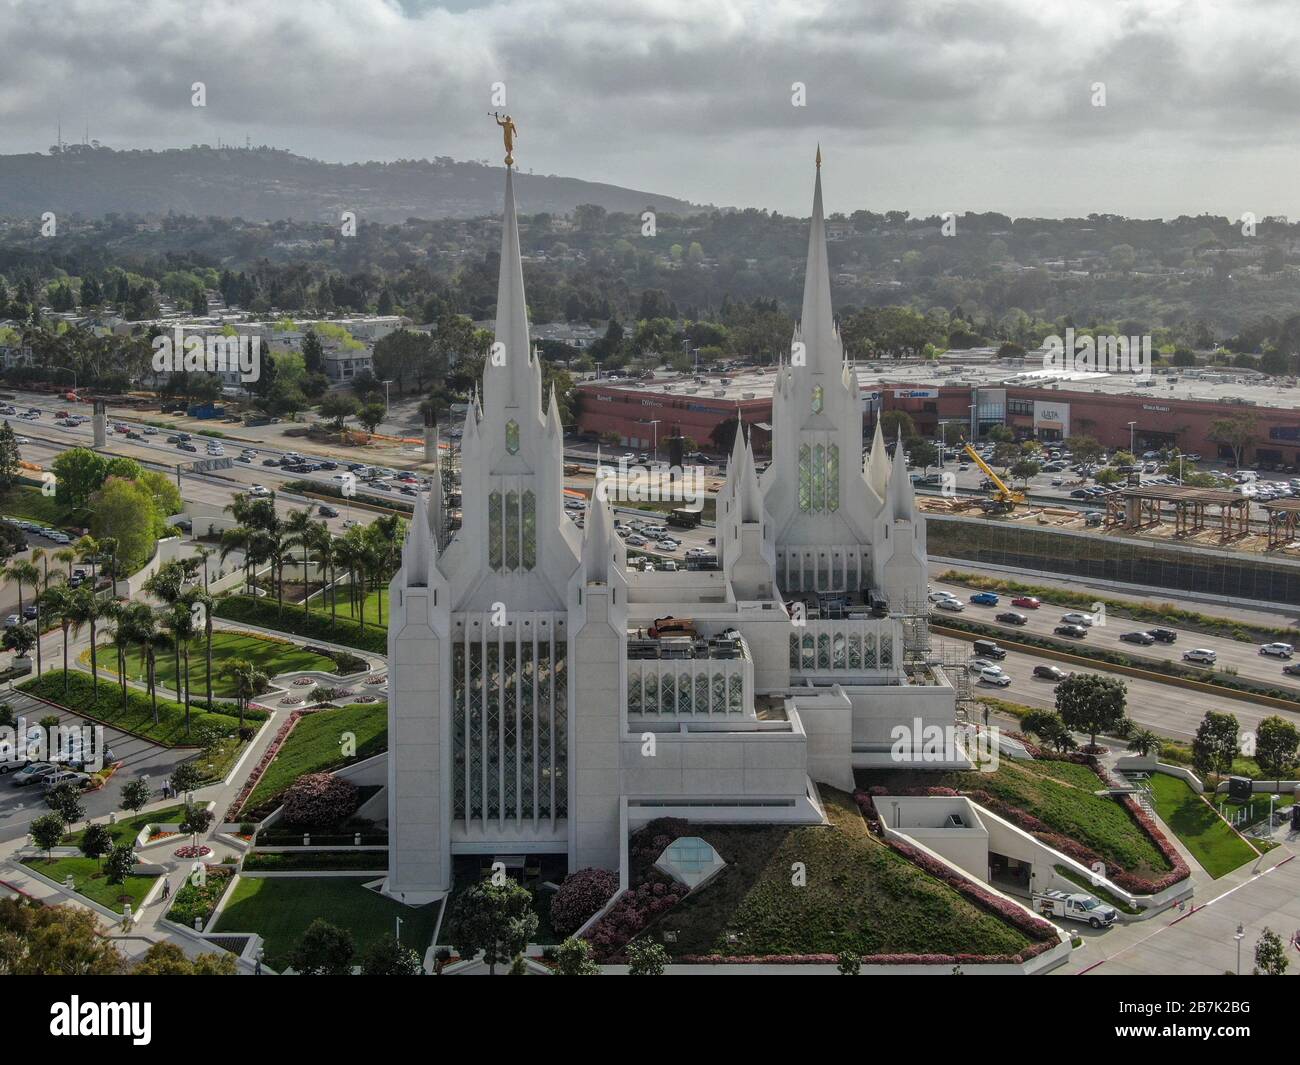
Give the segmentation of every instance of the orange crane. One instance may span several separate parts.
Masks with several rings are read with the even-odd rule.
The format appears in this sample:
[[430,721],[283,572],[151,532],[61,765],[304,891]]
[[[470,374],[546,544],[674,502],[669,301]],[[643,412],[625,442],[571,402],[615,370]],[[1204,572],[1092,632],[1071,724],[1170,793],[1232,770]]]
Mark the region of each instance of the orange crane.
[[1009,488],[998,474],[982,459],[968,442],[964,447],[964,453],[986,476],[994,486],[994,498],[998,511],[1012,512],[1017,504],[1023,504],[1025,500],[1024,493]]

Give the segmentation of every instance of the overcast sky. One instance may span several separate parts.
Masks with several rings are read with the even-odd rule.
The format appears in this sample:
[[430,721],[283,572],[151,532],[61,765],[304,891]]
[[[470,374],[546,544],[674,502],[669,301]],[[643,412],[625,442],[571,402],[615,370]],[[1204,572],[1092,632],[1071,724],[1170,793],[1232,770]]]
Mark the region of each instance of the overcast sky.
[[[501,139],[490,118],[492,83],[502,81],[519,131],[518,166],[715,203],[765,207],[806,216],[814,146],[823,144],[826,209],[996,210],[1015,215],[1078,215],[1095,211],[1154,217],[1207,212],[1300,215],[1300,24],[1294,0],[985,0],[976,4],[926,0],[508,0],[498,3],[355,0],[0,0],[0,153],[47,151],[60,113],[66,141],[89,135],[112,147],[161,147],[252,139],[330,161],[448,156],[502,161]],[[190,106],[194,81],[206,83],[207,107]],[[806,107],[791,104],[796,81],[806,86]],[[1105,106],[1094,106],[1095,83],[1104,83]]]

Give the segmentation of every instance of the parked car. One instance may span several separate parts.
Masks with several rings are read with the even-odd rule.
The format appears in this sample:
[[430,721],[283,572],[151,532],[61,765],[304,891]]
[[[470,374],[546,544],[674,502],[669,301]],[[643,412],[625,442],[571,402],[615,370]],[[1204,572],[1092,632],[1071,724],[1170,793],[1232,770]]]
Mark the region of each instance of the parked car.
[[998,605],[1000,598],[996,593],[985,591],[971,595],[969,600],[972,604],[988,606],[994,606]]
[[1032,675],[1037,678],[1050,680],[1056,682],[1062,681],[1071,675],[1071,674],[1053,665],[1038,665],[1033,668]]
[[47,762],[32,762],[15,774],[11,784],[16,787],[24,787],[42,780],[47,776],[57,771],[57,767]]
[[1214,650],[1205,648],[1193,648],[1184,652],[1182,656],[1184,661],[1201,664],[1214,664],[1217,660],[1217,654]]
[[1057,626],[1053,630],[1054,634],[1064,636],[1075,639],[1082,639],[1086,637],[1088,632],[1087,628],[1080,625],[1072,624],[1062,624]]
[[1155,637],[1144,631],[1133,631],[1120,634],[1120,641],[1141,645],[1148,646],[1156,642]]
[[1027,623],[1027,616],[1013,611],[1006,611],[996,615],[996,620],[1003,623],[1020,626]]
[[42,778],[42,784],[47,791],[64,784],[70,783],[83,790],[90,785],[91,778],[87,773],[69,769],[61,769],[49,774]]
[[1040,600],[1032,596],[1019,596],[1011,600],[1011,605],[1017,607],[1029,609],[1038,609],[1041,605]]
[[1273,642],[1262,645],[1259,649],[1259,653],[1262,655],[1278,657],[1288,659],[1292,656],[1294,649],[1292,645],[1281,642]]

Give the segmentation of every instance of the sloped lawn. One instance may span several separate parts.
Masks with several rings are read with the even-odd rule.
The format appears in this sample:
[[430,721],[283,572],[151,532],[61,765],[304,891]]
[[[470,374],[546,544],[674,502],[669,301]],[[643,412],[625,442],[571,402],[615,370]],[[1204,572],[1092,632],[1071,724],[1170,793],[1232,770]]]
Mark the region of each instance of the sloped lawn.
[[1257,857],[1256,853],[1185,781],[1165,773],[1152,773],[1149,779],[1153,804],[1161,819],[1209,874],[1216,879]]
[[129,900],[134,912],[138,912],[143,899],[158,877],[152,876],[128,875],[122,884],[110,884],[98,861],[83,857],[59,857],[50,862],[44,857],[22,858],[22,864],[61,884],[70,873],[73,877],[74,888],[78,893],[119,913],[123,910],[124,902]]
[[[132,842],[145,826],[152,823],[167,824],[175,824],[184,820],[185,807],[183,803],[135,815],[125,819],[120,819],[114,824],[105,824],[115,845],[124,842]],[[62,842],[63,846],[79,846],[84,835],[85,828],[65,836]]]
[[[851,797],[825,787],[822,791],[831,826],[690,825],[687,833],[705,838],[729,864],[714,879],[660,917],[652,933],[657,940],[661,931],[677,932],[677,942],[664,945],[674,956],[712,954],[731,956],[833,954],[850,949],[862,955],[901,954],[1013,955],[1033,945],[1028,937],[871,837]],[[794,886],[792,864],[802,862],[808,879],[805,887]],[[633,883],[646,876],[652,863],[644,860],[633,872]]]
[[302,610],[301,605],[286,604],[282,615],[278,610],[275,600],[257,599],[247,595],[228,595],[218,600],[213,612],[215,617],[245,623],[318,641],[343,645],[378,654],[387,654],[387,629],[375,624],[373,615],[368,612],[365,627],[340,613],[336,622],[332,622],[328,613]]

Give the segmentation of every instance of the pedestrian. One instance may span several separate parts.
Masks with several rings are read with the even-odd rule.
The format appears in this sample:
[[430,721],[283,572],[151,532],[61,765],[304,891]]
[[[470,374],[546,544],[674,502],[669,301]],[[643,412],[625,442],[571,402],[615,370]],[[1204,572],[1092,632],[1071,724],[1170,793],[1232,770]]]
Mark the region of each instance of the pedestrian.
[[254,975],[261,976],[261,958],[259,957],[255,960]]
[[164,880],[164,886],[162,892],[162,899],[165,901],[169,899],[171,894],[170,880]]

